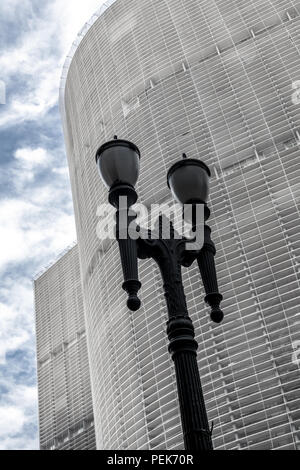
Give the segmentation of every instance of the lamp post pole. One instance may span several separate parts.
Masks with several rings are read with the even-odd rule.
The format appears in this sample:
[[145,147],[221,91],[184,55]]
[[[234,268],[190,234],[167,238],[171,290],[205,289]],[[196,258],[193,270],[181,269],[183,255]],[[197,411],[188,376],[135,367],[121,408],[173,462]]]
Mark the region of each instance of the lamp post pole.
[[[182,264],[191,263],[191,257],[188,261],[185,256],[191,254],[185,251],[185,241],[176,239],[173,229],[171,232],[171,239],[160,238],[155,240],[138,239],[138,257],[142,259],[153,258],[158,265],[161,272],[168,313],[167,333],[169,340],[169,350],[175,365],[176,376],[185,448],[192,451],[212,450],[212,442],[199,373],[197,361],[197,354],[198,344],[195,339],[195,333],[192,321],[188,314],[185,295],[183,286],[181,270]],[[162,219],[160,218],[159,232],[162,238]]]
[[[211,319],[218,324],[223,320],[223,313],[220,308],[222,297],[218,290],[214,259],[216,251],[210,235],[210,228],[204,223],[204,242],[201,249],[191,250],[186,247],[190,240],[178,237],[174,229],[172,223],[168,221],[170,229],[168,238],[164,237],[163,227],[166,220],[160,216],[153,232],[148,231],[136,240],[130,238],[129,225],[134,221],[134,217],[130,212],[130,208],[137,200],[137,194],[134,188],[137,179],[139,150],[131,142],[115,140],[101,147],[97,153],[97,161],[102,179],[109,188],[109,201],[117,210],[117,227],[116,234],[119,247],[124,278],[123,288],[128,294],[127,306],[133,311],[140,309],[140,301],[137,295],[141,285],[138,279],[138,259],[152,258],[160,268],[168,312],[167,333],[169,340],[169,351],[174,361],[185,447],[189,451],[213,450],[211,430],[208,421],[197,361],[198,344],[195,338],[194,326],[188,313],[182,278],[182,266],[189,267],[197,259],[206,294],[205,300],[211,306]],[[187,159],[174,165],[169,171],[168,182],[175,197],[181,201],[184,192],[194,209],[199,203],[205,206],[205,223],[210,214],[204,199],[207,198],[209,170],[201,161]],[[196,194],[191,194],[189,190],[182,192],[182,183],[184,179],[188,180]],[[120,207],[120,199],[126,195],[127,207]],[[198,171],[198,181],[190,181]],[[131,168],[130,177],[127,168]],[[201,197],[194,197],[202,192]]]

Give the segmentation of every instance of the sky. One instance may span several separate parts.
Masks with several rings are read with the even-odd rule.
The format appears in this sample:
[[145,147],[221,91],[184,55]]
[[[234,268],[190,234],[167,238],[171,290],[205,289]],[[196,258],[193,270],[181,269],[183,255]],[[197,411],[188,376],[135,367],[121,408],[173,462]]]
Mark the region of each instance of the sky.
[[38,449],[37,402],[33,279],[36,274],[51,263],[62,251],[76,240],[74,217],[62,128],[58,105],[59,83],[63,64],[77,33],[104,1],[92,0],[2,0],[0,4],[0,225],[0,450],[21,450]]

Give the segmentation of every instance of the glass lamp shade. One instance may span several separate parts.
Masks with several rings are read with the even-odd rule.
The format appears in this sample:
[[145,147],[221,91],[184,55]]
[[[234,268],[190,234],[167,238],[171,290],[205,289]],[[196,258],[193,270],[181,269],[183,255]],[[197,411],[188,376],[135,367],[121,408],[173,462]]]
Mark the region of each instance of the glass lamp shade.
[[184,159],[174,164],[170,169],[167,176],[168,184],[174,197],[180,204],[207,203],[209,192],[209,178],[211,175],[209,168],[202,162],[198,160],[184,158]]
[[101,179],[108,189],[110,189],[116,184],[127,184],[134,187],[137,182],[139,174],[140,152],[137,146],[129,141],[116,139],[103,144],[97,151],[96,158],[98,169]]

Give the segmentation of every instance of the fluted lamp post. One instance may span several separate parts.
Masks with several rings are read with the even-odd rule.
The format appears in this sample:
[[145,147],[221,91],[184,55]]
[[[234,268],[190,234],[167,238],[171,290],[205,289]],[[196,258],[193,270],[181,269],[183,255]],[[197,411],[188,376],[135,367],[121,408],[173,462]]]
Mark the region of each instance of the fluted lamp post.
[[211,319],[218,324],[223,320],[223,313],[220,308],[222,297],[218,290],[218,286],[214,258],[216,251],[210,235],[212,230],[205,223],[211,215],[207,205],[210,171],[204,163],[196,159],[184,158],[171,167],[167,176],[168,185],[175,199],[182,205],[189,204],[193,209],[189,214],[190,222],[196,225],[195,215],[198,205],[204,205],[204,242],[202,248],[190,250],[186,245],[192,241],[176,235],[170,220],[170,237],[164,238],[162,227],[162,218],[160,218],[155,235],[150,231],[137,239],[130,238],[129,225],[135,221],[135,216],[130,209],[136,202],[138,198],[135,188],[139,174],[140,151],[135,144],[125,140],[120,140],[115,136],[114,140],[106,143],[97,150],[96,159],[100,175],[109,192],[109,202],[117,209],[116,220],[116,237],[118,242],[124,278],[123,288],[128,294],[127,306],[132,311],[137,311],[141,304],[138,295],[141,286],[138,275],[138,258],[142,259],[153,258],[159,267],[162,277],[169,318],[167,325],[167,332],[169,340],[169,350],[175,364],[177,385],[185,447],[188,451],[212,450],[212,434],[208,421],[197,362],[197,354],[198,344],[195,339],[195,333],[192,321],[188,314],[181,272],[182,266],[188,267],[197,260],[206,294],[205,300],[211,308]]

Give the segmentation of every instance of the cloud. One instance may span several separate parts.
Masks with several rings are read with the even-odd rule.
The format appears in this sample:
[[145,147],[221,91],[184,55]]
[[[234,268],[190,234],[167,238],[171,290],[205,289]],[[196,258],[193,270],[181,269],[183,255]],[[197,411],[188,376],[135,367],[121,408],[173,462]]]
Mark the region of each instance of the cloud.
[[[23,32],[21,45],[17,44],[14,48],[8,48],[0,57],[1,78],[10,85],[11,93],[7,95],[8,104],[5,111],[0,116],[0,124],[2,128],[28,120],[36,120],[42,118],[57,103],[61,73],[65,58],[77,34],[83,25],[104,2],[97,0],[56,0],[51,2],[46,2],[43,12],[43,16],[38,16],[31,11],[31,20],[27,30]],[[12,1],[8,7],[11,14],[19,8],[18,2]],[[18,86],[21,79],[26,86],[21,91]]]
[[[0,218],[1,222],[0,229],[0,274],[11,264],[33,261],[37,259],[41,261],[62,250],[76,238],[75,225],[72,208],[72,204],[69,185],[66,180],[65,167],[56,167],[55,177],[52,176],[52,162],[54,158],[49,150],[42,148],[26,148],[16,150],[12,164],[6,175],[14,189],[13,197],[3,199],[0,205]],[[46,181],[39,182],[41,168],[46,174]]]
[[34,332],[34,318],[32,314],[33,296],[32,285],[29,279],[20,277],[15,279],[9,278],[3,281],[0,291],[0,309],[1,313],[0,318],[0,365],[6,364],[7,358],[7,354],[14,351],[28,348],[28,341],[32,340]]
[[15,158],[21,162],[22,163],[24,167],[34,168],[35,166],[44,165],[48,163],[49,161],[49,154],[46,149],[42,148],[38,148],[34,149],[30,148],[20,148],[22,149],[18,149],[15,153]]
[[38,450],[39,447],[38,442],[38,438],[32,439],[22,436],[18,436],[20,437],[6,437],[2,439],[1,440],[0,445],[0,449],[5,450]]
[[[0,7],[0,11],[1,15],[5,15],[5,17],[10,17],[12,20],[15,16],[16,12],[20,5],[18,0],[6,0],[5,2],[1,2]],[[28,0],[23,0],[22,3],[22,7],[24,12],[29,13],[27,12],[32,11],[32,3]]]
[[39,171],[44,167],[49,166],[53,159],[51,153],[44,148],[35,148],[24,147],[16,150],[14,156],[16,163],[11,169],[12,182],[17,190],[22,191],[25,185],[33,182]]
[[62,250],[76,239],[75,225],[73,214],[66,212],[63,208],[58,205],[59,193],[64,199],[65,195],[59,189],[55,193],[55,188],[49,185],[39,190],[34,190],[31,195],[30,200],[25,202],[18,199],[10,199],[3,202],[0,206],[0,220],[2,221],[0,229],[0,273],[2,272],[13,264],[24,262],[33,262],[38,259],[43,260],[48,259],[56,253]]
[[38,449],[38,438],[36,432],[34,438],[29,435],[32,434],[32,422],[36,422],[38,410],[37,409],[37,390],[35,386],[28,386],[11,384],[6,393],[2,398],[0,405],[0,450],[15,450]]
[[9,406],[4,407],[0,407],[0,437],[4,437],[13,433],[17,432],[17,433],[21,431],[25,422],[25,417],[23,411],[15,407]]
[[68,167],[63,167],[59,168],[53,168],[52,171],[54,173],[62,176],[69,177],[69,171]]
[[[14,449],[38,448],[37,441],[37,393],[34,369],[34,318],[32,314],[33,295],[31,282],[28,278],[12,276],[4,278],[0,288],[0,404],[0,450]],[[22,373],[25,368],[27,373]]]

